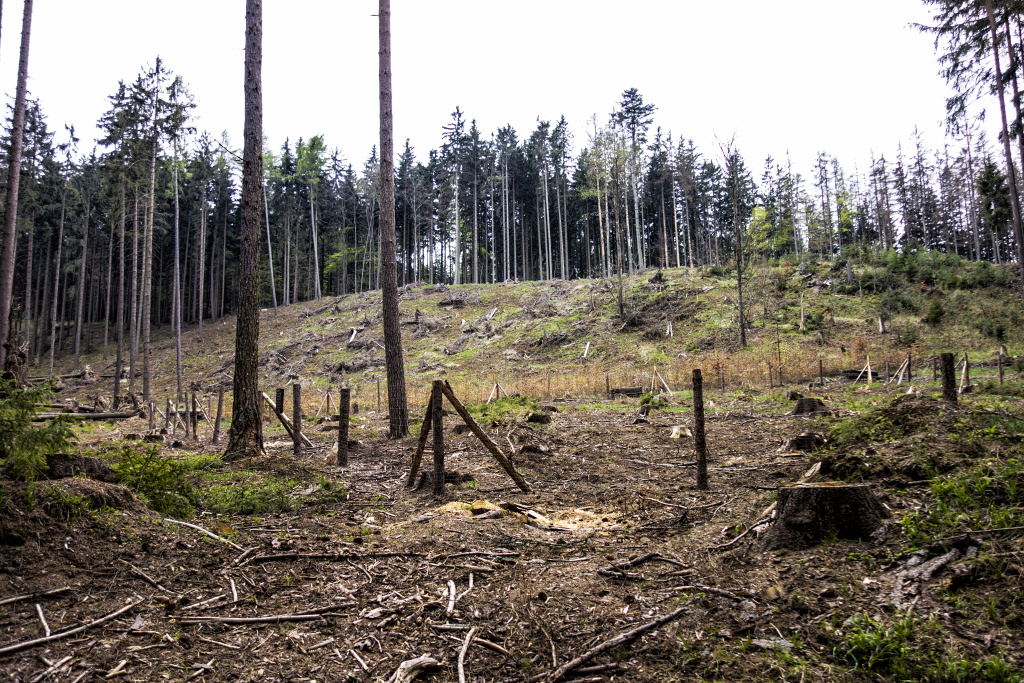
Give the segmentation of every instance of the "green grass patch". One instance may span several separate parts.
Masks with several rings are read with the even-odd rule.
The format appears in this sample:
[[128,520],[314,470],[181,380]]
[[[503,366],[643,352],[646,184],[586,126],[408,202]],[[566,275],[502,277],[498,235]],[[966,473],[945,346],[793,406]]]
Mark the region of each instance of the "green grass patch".
[[202,503],[204,508],[215,513],[229,515],[246,515],[292,511],[297,505],[297,500],[289,494],[297,484],[297,480],[283,480],[267,478],[254,472],[244,472],[242,481],[237,480],[230,483],[213,485],[204,489],[202,493]]
[[862,614],[853,617],[833,632],[836,640],[832,653],[835,658],[849,666],[851,673],[872,674],[899,681],[941,681],[945,682],[990,681],[994,683],[1018,683],[1024,679],[1014,667],[996,656],[977,661],[968,653],[950,645],[938,620],[933,617],[923,620],[915,615],[895,616],[890,623]]

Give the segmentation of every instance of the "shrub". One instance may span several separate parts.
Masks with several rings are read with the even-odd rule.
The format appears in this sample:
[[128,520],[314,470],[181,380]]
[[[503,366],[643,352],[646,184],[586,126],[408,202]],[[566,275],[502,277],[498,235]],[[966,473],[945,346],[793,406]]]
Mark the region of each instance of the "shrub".
[[74,432],[66,419],[56,418],[39,427],[32,427],[32,420],[36,417],[39,405],[49,400],[53,392],[47,387],[17,390],[10,381],[0,381],[0,463],[16,477],[34,480],[46,467],[46,455],[63,452],[70,448],[75,440]]
[[925,323],[933,325],[940,323],[945,314],[945,310],[939,298],[933,298],[923,321]]
[[114,456],[116,460],[114,467],[123,483],[137,493],[149,507],[165,515],[185,517],[191,516],[198,498],[195,488],[185,478],[189,468],[186,463],[161,456],[156,448],[150,447],[140,450],[132,446],[125,445],[120,447]]

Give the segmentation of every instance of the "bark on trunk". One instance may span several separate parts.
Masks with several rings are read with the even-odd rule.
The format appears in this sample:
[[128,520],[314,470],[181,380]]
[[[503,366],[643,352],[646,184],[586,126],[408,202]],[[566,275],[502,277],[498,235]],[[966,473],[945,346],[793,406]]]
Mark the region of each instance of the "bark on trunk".
[[260,190],[262,175],[262,102],[261,75],[262,53],[262,0],[246,0],[246,41],[244,86],[245,102],[242,194],[241,199],[241,240],[239,262],[238,304],[232,420],[227,451],[229,456],[255,456],[264,453],[260,404],[261,396],[258,387],[259,289],[259,266]]
[[400,438],[408,435],[408,413],[404,373],[404,363],[399,318],[395,230],[395,191],[394,186],[390,38],[390,0],[380,0],[379,10],[380,56],[380,131],[381,153],[380,169],[381,185],[381,209],[380,213],[381,235],[382,306],[388,392],[389,433],[392,438]]
[[32,0],[25,0],[23,16],[23,27],[16,96],[12,122],[5,221],[2,246],[0,246],[0,370],[4,367],[7,351],[5,344],[8,340],[13,285],[16,225],[22,149],[23,145],[29,47],[32,11]]
[[789,549],[800,549],[812,546],[830,538],[865,540],[880,526],[888,514],[868,487],[861,485],[834,484],[786,486],[779,489],[777,501],[777,520],[766,535],[764,543],[764,550]]

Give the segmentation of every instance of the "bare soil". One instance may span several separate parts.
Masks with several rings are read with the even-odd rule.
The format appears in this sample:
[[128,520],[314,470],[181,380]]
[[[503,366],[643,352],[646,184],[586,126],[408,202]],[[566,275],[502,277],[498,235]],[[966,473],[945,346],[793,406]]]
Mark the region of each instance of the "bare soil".
[[[943,627],[941,648],[979,662],[995,653],[1019,670],[1024,649],[1014,630],[1024,625],[1020,610],[986,622],[951,606],[944,594],[956,580],[1001,600],[1021,593],[1021,539],[997,534],[969,542],[1010,557],[1000,580],[954,572],[957,561],[914,583],[899,574],[911,554],[895,523],[876,541],[833,540],[810,549],[762,552],[756,531],[730,543],[765,513],[778,486],[795,482],[822,454],[778,453],[781,442],[808,429],[826,429],[829,418],[788,415],[785,402],[756,406],[749,395],[709,396],[716,404],[707,421],[711,490],[696,491],[692,440],[670,438],[672,425],[691,425],[689,411],[675,405],[639,420],[632,400],[599,409],[561,401],[550,425],[531,425],[517,415],[487,427],[496,441],[519,451],[512,459],[534,489],[522,494],[472,435],[455,435],[456,418],[446,418],[448,469],[473,475],[472,482],[447,486],[444,498],[404,487],[416,435],[400,442],[361,437],[345,470],[329,464],[334,433],[308,430],[315,447],[297,457],[280,441],[264,458],[228,466],[297,480],[298,508],[288,513],[238,517],[201,514],[189,521],[223,537],[218,541],[188,527],[163,521],[122,487],[82,478],[36,483],[34,497],[24,483],[5,482],[0,527],[0,598],[68,587],[66,592],[0,604],[0,648],[42,637],[41,613],[55,634],[127,607],[123,615],[79,633],[2,657],[5,676],[17,680],[386,681],[404,661],[430,653],[442,668],[420,675],[426,681],[458,681],[457,660],[470,629],[477,629],[464,660],[466,681],[534,681],[599,644],[682,607],[679,617],[583,664],[567,681],[798,680],[889,680],[883,675],[858,674],[834,649],[843,642],[833,627],[856,615],[892,615],[897,607],[933,617]],[[863,447],[827,457],[826,467],[855,466],[896,520],[922,504],[921,489],[895,467],[874,471]],[[957,414],[925,400],[893,411],[893,418],[924,432]],[[473,514],[508,502],[512,510],[482,520]],[[348,495],[334,500],[324,494],[324,481],[343,486]],[[95,511],[81,515],[68,498],[87,498]],[[140,421],[119,423],[121,433],[144,429]],[[211,444],[188,447],[218,453]],[[229,620],[263,618],[258,624]]]

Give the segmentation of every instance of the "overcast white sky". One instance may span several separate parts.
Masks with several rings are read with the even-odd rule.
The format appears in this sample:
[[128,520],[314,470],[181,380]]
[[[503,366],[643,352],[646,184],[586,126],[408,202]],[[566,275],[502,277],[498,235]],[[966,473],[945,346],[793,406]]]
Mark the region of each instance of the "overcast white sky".
[[[768,153],[781,160],[789,150],[795,168],[807,172],[820,149],[840,157],[847,169],[866,168],[871,151],[892,155],[918,125],[932,146],[941,146],[946,86],[939,76],[931,39],[908,26],[928,18],[921,0],[861,0],[843,3],[818,0],[651,1],[521,0],[514,2],[395,0],[392,5],[395,130],[396,150],[409,137],[420,159],[440,143],[441,128],[457,105],[488,134],[510,122],[524,139],[540,118],[554,120],[564,114],[574,130],[576,151],[585,144],[591,115],[603,123],[625,88],[636,87],[656,107],[655,124],[679,137],[693,138],[706,155],[716,152],[716,141],[733,135],[756,177]],[[63,123],[75,124],[87,151],[96,135],[95,124],[120,79],[129,81],[158,55],[189,84],[198,104],[196,126],[217,136],[226,129],[236,147],[241,142],[244,0],[41,0],[35,5],[29,69],[31,93],[39,99],[51,127],[63,136]],[[375,0],[264,0],[264,130],[275,150],[284,140],[321,134],[359,170],[378,139],[377,26]],[[0,83],[10,102],[15,86],[23,3],[4,2],[0,48]]]

